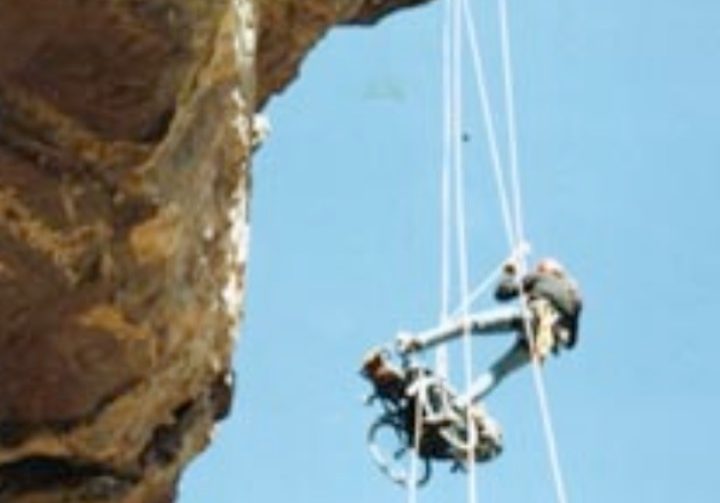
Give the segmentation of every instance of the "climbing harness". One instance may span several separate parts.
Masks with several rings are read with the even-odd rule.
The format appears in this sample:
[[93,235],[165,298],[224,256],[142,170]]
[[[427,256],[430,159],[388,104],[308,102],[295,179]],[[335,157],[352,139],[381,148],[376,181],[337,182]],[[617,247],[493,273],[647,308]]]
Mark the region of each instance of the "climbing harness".
[[[474,462],[484,462],[495,458],[502,450],[502,436],[498,425],[487,417],[481,409],[470,404],[462,406],[457,405],[457,393],[429,369],[405,359],[401,370],[391,365],[389,352],[375,349],[364,360],[361,373],[374,384],[375,390],[367,402],[380,401],[383,412],[372,424],[368,430],[367,439],[371,455],[381,471],[393,481],[412,490],[425,484],[430,479],[432,461],[450,461],[452,471],[465,469],[469,450],[473,451]],[[410,470],[405,469],[410,457]]]

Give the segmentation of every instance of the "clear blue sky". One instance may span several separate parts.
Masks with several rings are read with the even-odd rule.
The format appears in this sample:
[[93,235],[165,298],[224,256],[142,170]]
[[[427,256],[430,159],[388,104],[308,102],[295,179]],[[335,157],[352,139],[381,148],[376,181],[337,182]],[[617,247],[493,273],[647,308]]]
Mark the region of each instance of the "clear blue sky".
[[[720,4],[714,0],[510,1],[516,78],[520,152],[528,234],[536,254],[561,256],[583,285],[586,303],[579,348],[546,365],[546,377],[570,499],[572,503],[718,501],[720,338],[715,322],[719,306],[720,260],[716,251],[720,234]],[[234,416],[221,426],[215,445],[192,466],[182,486],[181,503],[396,503],[404,500],[403,492],[384,479],[371,463],[363,439],[374,412],[360,403],[368,387],[355,372],[366,349],[389,340],[399,328],[424,329],[436,321],[438,310],[438,172],[440,161],[440,115],[439,4],[397,15],[371,30],[337,29],[306,59],[300,80],[268,107],[275,131],[255,161],[246,316],[235,358],[238,381]],[[480,503],[541,503],[554,501],[530,373],[513,377],[488,400],[488,408],[505,426],[506,448],[500,460],[479,469]],[[501,257],[502,240],[489,176],[476,103],[469,88],[466,112],[471,141],[466,145],[472,218],[472,278],[477,279]],[[420,493],[420,502],[463,502],[464,478],[439,467],[430,487]],[[500,102],[492,2],[482,2],[483,31],[495,104]],[[503,349],[504,344],[476,342],[475,366],[482,367]]]

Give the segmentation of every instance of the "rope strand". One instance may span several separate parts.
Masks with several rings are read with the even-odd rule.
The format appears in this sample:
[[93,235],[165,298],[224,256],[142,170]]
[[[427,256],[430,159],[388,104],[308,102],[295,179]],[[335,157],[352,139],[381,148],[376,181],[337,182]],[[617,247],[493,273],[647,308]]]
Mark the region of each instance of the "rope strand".
[[523,213],[518,164],[518,149],[514,92],[514,79],[513,75],[509,33],[508,13],[506,0],[498,0],[499,4],[498,8],[501,40],[501,49],[503,69],[503,79],[507,128],[508,152],[510,162],[511,182],[513,195],[515,223],[515,236],[518,241],[524,241]]
[[500,264],[488,274],[485,277],[468,295],[465,303],[462,303],[450,314],[449,319],[454,319],[461,315],[464,311],[469,309],[478,298],[489,290],[498,279],[502,273],[503,268],[503,264]]
[[[509,249],[516,257],[521,278],[527,271],[523,215],[522,198],[518,164],[518,146],[508,16],[506,0],[498,0],[502,67],[511,192],[507,189],[497,138],[476,24],[468,0],[445,0],[442,40],[443,106],[443,148],[441,178],[441,288],[440,324],[447,322],[449,314],[450,270],[450,242],[451,200],[454,196],[454,203],[461,305],[450,316],[460,316],[467,321],[469,307],[481,293],[486,291],[500,272],[501,267],[496,268],[471,294],[468,282],[468,252],[462,145],[463,104],[462,87],[462,33],[464,20],[470,49],[492,167]],[[529,336],[534,382],[558,503],[568,503],[549,406],[540,363],[534,355],[534,340]],[[472,345],[470,334],[467,330],[463,335],[463,362],[466,388],[472,384]],[[411,463],[411,481],[408,486],[408,501],[415,503],[416,496],[417,456],[419,449],[419,427],[415,431],[413,459]],[[477,497],[473,448],[468,450],[468,503],[475,503]],[[447,351],[438,350],[436,360],[438,371],[446,376],[447,362]],[[530,334],[526,295],[522,292],[521,301],[526,327],[526,334]],[[472,424],[469,407],[466,418],[468,427]],[[469,429],[471,444],[474,431]],[[454,194],[450,184],[454,177]]]
[[[516,129],[513,74],[512,70],[507,3],[506,0],[498,0],[499,4],[498,8],[501,40],[501,48],[503,68],[505,99],[508,133],[508,148],[509,152],[514,206],[516,246],[525,240],[518,163],[517,133]],[[544,435],[548,450],[548,455],[558,503],[567,503],[567,496],[562,469],[559,458],[556,439],[540,362],[535,355],[534,346],[530,330],[527,308],[527,297],[521,289],[522,297],[521,302],[526,331],[530,344],[534,383],[542,422]],[[527,259],[524,255],[519,258],[519,271],[521,275],[527,273]]]
[[[445,0],[443,6],[442,39],[442,81],[443,121],[442,144],[441,187],[441,220],[441,257],[440,272],[441,276],[440,309],[439,324],[447,322],[450,300],[450,186],[452,151],[452,138],[451,63],[450,57],[451,41],[451,22],[452,0]],[[448,351],[446,347],[442,346],[436,350],[436,371],[439,376],[447,379],[448,371]]]
[[513,249],[518,239],[513,223],[508,193],[503,174],[503,169],[500,157],[496,131],[492,115],[488,89],[485,76],[484,65],[475,21],[468,0],[462,0],[465,17],[469,46],[471,53],[477,91],[479,98],[490,158],[501,208],[502,217],[509,249]]
[[[452,89],[453,107],[453,139],[455,190],[456,232],[459,274],[459,282],[463,308],[463,318],[467,320],[468,312],[468,304],[467,300],[469,288],[468,273],[468,252],[466,232],[462,142],[462,58],[462,24],[463,12],[461,0],[454,0],[453,6],[452,49],[452,65],[453,85]],[[466,390],[472,384],[472,342],[469,330],[466,329],[462,340],[463,362]],[[475,503],[477,499],[474,449],[470,448],[467,453],[468,474],[467,479],[467,503]],[[470,427],[472,419],[469,406],[466,411],[466,423],[468,427],[468,433],[474,432]],[[473,439],[470,433],[468,440],[472,445]]]
[[421,399],[419,393],[415,398],[415,403],[414,432],[412,446],[410,454],[410,466],[408,478],[406,482],[407,490],[407,496],[408,503],[417,503],[418,468],[420,448],[420,444],[422,433],[422,420]]

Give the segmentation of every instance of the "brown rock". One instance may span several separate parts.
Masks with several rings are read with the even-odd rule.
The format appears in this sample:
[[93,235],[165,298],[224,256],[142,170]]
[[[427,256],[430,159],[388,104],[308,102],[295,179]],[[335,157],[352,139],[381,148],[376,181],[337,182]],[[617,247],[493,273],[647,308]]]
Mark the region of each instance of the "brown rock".
[[98,2],[79,0],[5,0],[0,7],[0,331],[0,502],[88,502],[163,503],[175,500],[175,484],[184,465],[207,445],[213,423],[229,414],[232,392],[229,368],[233,335],[242,305],[251,128],[253,112],[291,81],[303,56],[334,23],[369,23],[399,7],[420,4],[425,0],[317,0],[117,0]]

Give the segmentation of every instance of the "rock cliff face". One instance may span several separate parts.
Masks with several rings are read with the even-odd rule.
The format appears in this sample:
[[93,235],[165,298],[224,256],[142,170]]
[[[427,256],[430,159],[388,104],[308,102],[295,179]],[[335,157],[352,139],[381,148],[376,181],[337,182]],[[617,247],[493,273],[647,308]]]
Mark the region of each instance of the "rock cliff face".
[[0,503],[98,502],[157,503],[174,501],[176,480],[185,464],[208,444],[213,424],[229,412],[232,393],[230,362],[233,335],[242,307],[247,228],[248,185],[254,112],[293,78],[304,55],[335,23],[369,24],[397,8],[420,4],[427,0],[113,0],[99,3],[80,0],[5,0],[0,7],[0,373]]

